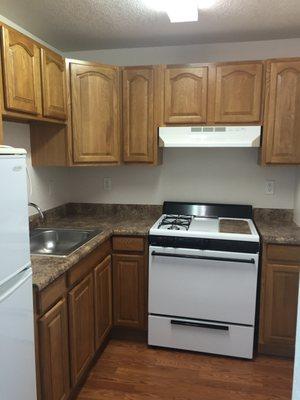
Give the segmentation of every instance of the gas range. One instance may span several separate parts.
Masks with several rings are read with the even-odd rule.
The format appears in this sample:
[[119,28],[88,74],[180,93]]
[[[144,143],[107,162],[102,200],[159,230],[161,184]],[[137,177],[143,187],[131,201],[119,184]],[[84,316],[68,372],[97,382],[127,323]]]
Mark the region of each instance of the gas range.
[[175,348],[247,358],[253,357],[259,259],[260,239],[252,219],[252,206],[169,202],[163,204],[163,214],[149,230],[149,282],[148,341],[149,345]]

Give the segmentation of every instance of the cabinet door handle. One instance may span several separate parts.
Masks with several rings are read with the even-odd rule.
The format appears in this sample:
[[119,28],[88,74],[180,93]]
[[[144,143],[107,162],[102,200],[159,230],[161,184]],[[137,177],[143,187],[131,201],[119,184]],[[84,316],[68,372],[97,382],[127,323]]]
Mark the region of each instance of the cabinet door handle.
[[229,331],[229,327],[225,325],[205,324],[207,323],[193,322],[177,320],[172,320],[170,321],[172,325],[177,325],[186,326],[203,328],[210,329],[225,331]]

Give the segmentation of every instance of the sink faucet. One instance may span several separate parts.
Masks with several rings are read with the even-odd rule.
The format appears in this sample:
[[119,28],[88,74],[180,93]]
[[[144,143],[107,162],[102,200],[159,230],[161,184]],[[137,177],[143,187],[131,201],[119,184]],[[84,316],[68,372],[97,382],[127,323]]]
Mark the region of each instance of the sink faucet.
[[37,204],[30,202],[29,201],[28,206],[35,208],[38,211],[42,224],[45,220],[45,216],[41,209]]

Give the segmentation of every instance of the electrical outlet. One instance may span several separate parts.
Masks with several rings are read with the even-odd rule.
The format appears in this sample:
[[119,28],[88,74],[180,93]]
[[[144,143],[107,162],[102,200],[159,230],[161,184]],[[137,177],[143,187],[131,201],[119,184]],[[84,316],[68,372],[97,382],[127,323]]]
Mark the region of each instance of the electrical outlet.
[[112,181],[111,177],[107,177],[103,178],[103,189],[106,191],[111,191],[112,187]]
[[268,195],[274,195],[275,189],[275,181],[273,180],[266,180],[265,193]]

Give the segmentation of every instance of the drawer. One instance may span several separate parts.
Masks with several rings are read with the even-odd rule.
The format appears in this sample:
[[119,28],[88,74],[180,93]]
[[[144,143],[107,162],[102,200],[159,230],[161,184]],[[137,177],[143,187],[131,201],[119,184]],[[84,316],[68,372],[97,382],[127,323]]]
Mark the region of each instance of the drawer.
[[300,246],[282,245],[268,245],[267,250],[267,259],[270,261],[286,262],[300,264]]
[[143,237],[136,237],[116,236],[114,237],[113,238],[113,251],[138,252],[144,252],[145,248],[145,241]]
[[[250,327],[217,323],[209,323],[204,321],[179,318],[173,318],[150,315],[148,321],[148,345],[157,346],[208,353],[245,358],[249,359],[253,358],[254,327]],[[222,330],[222,328],[228,328],[228,330]]]
[[57,300],[64,296],[64,295],[66,291],[66,280],[65,275],[63,275],[57,279],[52,283],[40,292],[37,292],[37,313],[41,315],[45,312],[53,305],[57,302]]
[[95,267],[106,257],[111,254],[111,245],[110,240],[107,240],[76,264],[68,271],[68,285],[71,286],[87,275],[91,270]]

